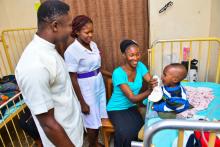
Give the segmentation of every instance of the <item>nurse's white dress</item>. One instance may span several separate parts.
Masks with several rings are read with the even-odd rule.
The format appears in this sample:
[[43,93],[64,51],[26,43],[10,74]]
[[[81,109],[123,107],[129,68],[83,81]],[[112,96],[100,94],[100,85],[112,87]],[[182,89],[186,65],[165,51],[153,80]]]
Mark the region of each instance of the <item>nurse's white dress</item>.
[[[82,113],[84,122],[84,125],[86,128],[97,129],[101,126],[101,118],[107,118],[106,105],[106,96],[105,87],[103,79],[101,72],[99,72],[98,75],[86,78],[78,78],[78,82],[80,87],[81,92],[86,103],[89,105],[90,109],[90,114],[86,115]],[[93,71],[101,67],[101,60],[99,51],[96,44],[95,43],[91,41],[90,44],[91,51],[87,49],[76,39],[75,40],[66,50],[64,55],[66,64],[67,64],[68,70],[70,72],[85,73]]]

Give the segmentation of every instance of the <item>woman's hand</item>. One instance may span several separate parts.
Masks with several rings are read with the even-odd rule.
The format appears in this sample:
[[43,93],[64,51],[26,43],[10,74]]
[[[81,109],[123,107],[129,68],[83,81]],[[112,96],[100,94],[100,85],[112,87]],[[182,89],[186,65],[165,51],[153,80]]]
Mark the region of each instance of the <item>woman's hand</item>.
[[70,75],[72,83],[74,89],[76,94],[81,106],[81,109],[82,113],[87,114],[91,113],[90,112],[90,109],[86,102],[85,101],[82,95],[78,82],[77,77],[77,73],[75,72],[70,72]]
[[152,77],[153,76],[149,74],[151,73],[147,73],[144,77],[144,80],[149,83],[149,88],[153,88],[152,89],[157,86],[158,86],[158,82],[157,79]]
[[152,91],[152,90],[153,89],[149,88],[143,92],[137,95],[133,93],[129,86],[126,84],[120,84],[120,87],[122,91],[129,100],[134,103],[137,103],[145,99]]
[[152,89],[157,86],[158,86],[158,82],[156,78],[152,78],[150,81],[150,86]]
[[81,107],[82,111],[81,109],[82,113],[83,113],[87,115],[90,113],[90,108],[88,104],[84,103],[85,104],[81,104]]
[[154,89],[148,88],[145,92],[149,93],[147,94],[149,95],[153,90]]

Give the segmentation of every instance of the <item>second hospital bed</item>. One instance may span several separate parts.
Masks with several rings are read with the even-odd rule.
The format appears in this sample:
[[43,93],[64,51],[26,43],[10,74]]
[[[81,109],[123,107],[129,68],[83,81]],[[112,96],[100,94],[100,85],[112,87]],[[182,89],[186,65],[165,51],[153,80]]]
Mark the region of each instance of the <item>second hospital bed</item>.
[[[215,146],[216,132],[216,128],[212,131],[212,126],[206,126],[209,124],[205,124],[202,128],[203,123],[200,127],[195,127],[195,122],[199,125],[201,121],[197,122],[196,120],[201,119],[207,119],[210,123],[214,121],[220,120],[220,86],[219,82],[220,76],[220,38],[197,38],[195,39],[186,39],[164,40],[159,40],[154,42],[151,48],[148,53],[150,69],[151,74],[155,74],[161,76],[162,70],[167,64],[177,62],[181,63],[182,61],[190,63],[194,59],[198,60],[198,64],[192,68],[193,64],[188,64],[188,76],[186,80],[181,85],[199,88],[197,87],[202,87],[211,88],[214,99],[210,103],[207,108],[197,112],[193,117],[189,118],[185,118],[177,119],[172,122],[172,120],[168,123],[175,123],[173,124],[167,124],[166,120],[163,122],[151,108],[152,103],[148,102],[147,106],[147,110],[145,120],[145,136],[148,142],[144,141],[146,146],[151,145],[158,147],[185,146],[187,138],[191,132],[185,130],[188,123],[191,127],[191,131],[199,128],[199,130],[205,129],[211,131],[210,135],[210,139],[206,146]],[[193,81],[190,77],[190,69],[197,69],[193,71],[195,72],[197,80]],[[157,128],[158,130],[151,134],[147,133],[155,129],[159,124],[166,127]],[[220,132],[220,123],[214,123],[214,125]],[[193,120],[189,122],[184,122],[188,120]],[[133,146],[138,145],[133,142]],[[180,125],[175,128],[176,124]],[[149,137],[151,138],[149,141]]]
[[[6,101],[0,105],[0,146],[7,147],[5,146],[10,146],[14,147],[21,146],[21,147],[26,146],[33,146],[34,142],[32,138],[23,131],[20,127],[18,121],[23,113],[26,113],[26,109],[27,107],[23,100],[21,93],[17,91]],[[14,73],[14,69],[24,48],[29,42],[32,38],[36,30],[35,28],[21,28],[19,29],[15,29],[3,30],[1,35],[1,39],[0,41],[3,45],[3,47],[0,47],[0,76],[1,78],[5,76],[10,75]]]

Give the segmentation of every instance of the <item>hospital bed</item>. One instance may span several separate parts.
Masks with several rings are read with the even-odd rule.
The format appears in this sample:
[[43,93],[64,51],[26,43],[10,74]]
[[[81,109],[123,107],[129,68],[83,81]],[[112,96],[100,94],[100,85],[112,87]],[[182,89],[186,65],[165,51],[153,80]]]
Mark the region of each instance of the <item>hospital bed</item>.
[[[18,120],[20,119],[21,114],[26,112],[26,105],[23,101],[23,100],[22,96],[20,92],[16,92],[9,100],[0,105],[0,146],[7,147],[7,146],[11,146],[15,147],[19,146],[23,147],[24,146],[34,146],[35,143],[33,139],[24,132],[19,126]],[[0,47],[0,58],[1,56],[0,63],[0,77],[2,77],[8,75],[14,74],[14,70],[17,63],[22,52],[25,47],[30,41],[32,39],[33,35],[36,31],[36,28],[18,28],[20,29],[15,29],[3,30],[1,36],[1,42],[3,46]]]

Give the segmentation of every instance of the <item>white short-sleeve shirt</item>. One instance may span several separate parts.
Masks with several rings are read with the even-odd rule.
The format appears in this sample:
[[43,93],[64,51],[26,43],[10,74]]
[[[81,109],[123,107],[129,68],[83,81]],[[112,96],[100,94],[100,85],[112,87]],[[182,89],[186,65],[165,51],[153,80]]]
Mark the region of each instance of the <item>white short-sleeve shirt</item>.
[[36,115],[44,113],[53,108],[54,108],[54,114],[55,118],[59,124],[63,127],[65,131],[74,145],[78,147],[82,146],[83,142],[83,124],[82,122],[80,105],[77,98],[72,86],[71,80],[64,61],[55,48],[55,45],[35,35],[33,39],[25,49],[18,63],[15,71],[15,75],[20,89],[24,98],[25,103],[27,104],[30,109],[33,116],[42,140],[44,147],[50,147],[54,146],[47,137],[44,132],[35,116]]
[[77,39],[75,39],[75,41],[69,46],[65,52],[64,57],[65,55],[65,61],[67,65],[68,69],[69,72],[86,73],[97,69],[100,68],[101,64],[101,58],[99,53],[99,49],[97,47],[96,43],[92,41],[90,43],[90,49],[91,47],[92,51],[89,50],[79,43]]

